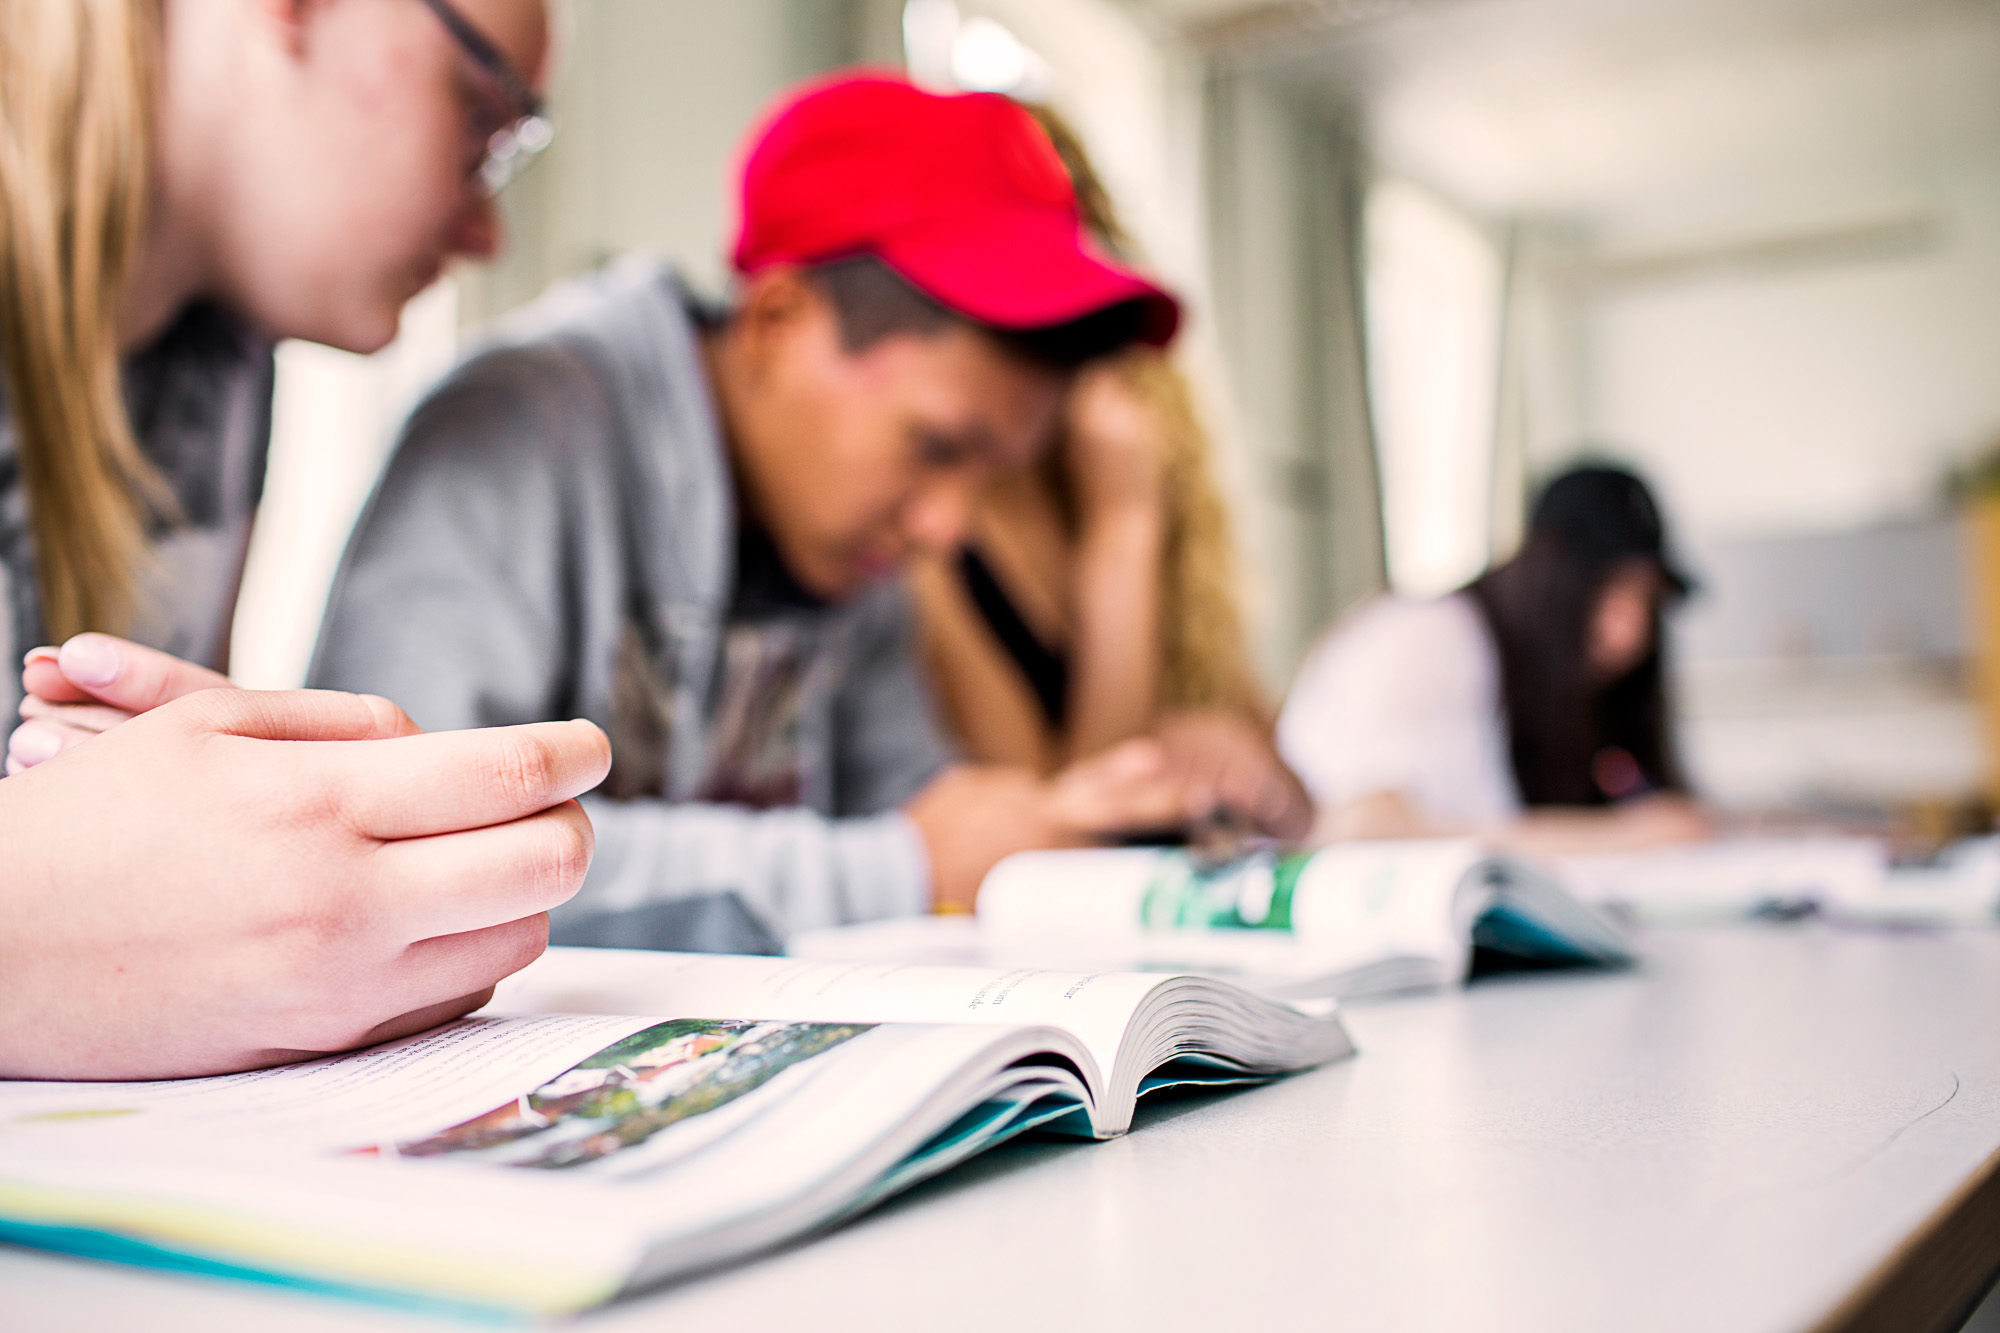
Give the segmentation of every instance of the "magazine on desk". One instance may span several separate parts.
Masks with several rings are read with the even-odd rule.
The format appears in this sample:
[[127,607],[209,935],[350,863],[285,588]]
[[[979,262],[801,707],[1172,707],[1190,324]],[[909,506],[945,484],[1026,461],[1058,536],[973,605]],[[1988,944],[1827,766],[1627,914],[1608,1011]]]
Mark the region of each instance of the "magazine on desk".
[[1142,848],[1023,853],[1002,861],[980,887],[977,919],[919,919],[816,933],[793,941],[794,954],[827,958],[895,957],[992,965],[1098,966],[1222,975],[1260,993],[1287,998],[1349,998],[1457,984],[1466,979],[1483,953],[1531,964],[1622,964],[1631,958],[1623,933],[1609,917],[1576,901],[1548,875],[1468,839],[1348,842],[1306,852],[1265,851],[1211,862],[1182,849]]
[[0,1083],[0,1241],[473,1313],[580,1310],[628,1290],[725,1264],[836,1222],[1030,1128],[1095,1139],[1124,1133],[1140,1096],[1163,1087],[1254,1082],[1352,1054],[1342,1025],[1201,977],[853,965],[766,958],[556,948],[507,983],[481,1013],[400,1042],[307,1063],[224,1077],[142,1083]]

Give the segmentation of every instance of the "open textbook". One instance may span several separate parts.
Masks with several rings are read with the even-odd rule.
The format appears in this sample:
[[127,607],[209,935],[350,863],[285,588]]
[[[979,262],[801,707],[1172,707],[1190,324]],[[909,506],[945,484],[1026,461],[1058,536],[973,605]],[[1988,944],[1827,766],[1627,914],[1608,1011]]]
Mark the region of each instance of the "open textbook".
[[977,918],[900,921],[819,933],[793,941],[794,953],[829,958],[896,957],[1002,965],[1107,966],[1223,975],[1261,993],[1291,998],[1346,998],[1455,984],[1466,979],[1480,950],[1529,963],[1622,963],[1631,957],[1622,933],[1608,917],[1577,902],[1552,879],[1520,860],[1492,853],[1473,840],[1347,842],[1308,852],[1265,851],[1212,863],[1181,849],[1145,848],[1022,853],[1000,862],[981,886]]
[[833,1223],[1028,1128],[1103,1139],[1126,1131],[1138,1097],[1164,1086],[1250,1082],[1347,1056],[1353,1048],[1336,1018],[1314,1017],[1203,977],[841,965],[782,959],[556,949],[506,984],[490,1009],[404,1041],[307,1063],[224,1077],[142,1083],[0,1083],[0,1241],[471,1312],[577,1310],[637,1287],[721,1265]]

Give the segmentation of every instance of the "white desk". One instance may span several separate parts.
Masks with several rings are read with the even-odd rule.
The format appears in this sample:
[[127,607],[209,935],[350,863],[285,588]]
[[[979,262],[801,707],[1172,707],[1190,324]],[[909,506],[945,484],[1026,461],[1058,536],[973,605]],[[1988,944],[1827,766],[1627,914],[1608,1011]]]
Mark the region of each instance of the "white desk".
[[[582,1322],[587,1333],[661,1329],[1193,1329],[1772,1330],[1953,1327],[2000,1261],[2000,931],[1917,937],[1776,926],[1647,934],[1636,973],[1496,978],[1460,995],[1396,1001],[1350,1011],[1359,1059],[1262,1089],[1157,1107],[1126,1140],[1101,1145],[1027,1144],[1004,1150],[829,1236],[732,1271],[605,1310]],[[0,1329],[355,1330],[445,1327],[241,1287],[169,1278],[0,1250]]]

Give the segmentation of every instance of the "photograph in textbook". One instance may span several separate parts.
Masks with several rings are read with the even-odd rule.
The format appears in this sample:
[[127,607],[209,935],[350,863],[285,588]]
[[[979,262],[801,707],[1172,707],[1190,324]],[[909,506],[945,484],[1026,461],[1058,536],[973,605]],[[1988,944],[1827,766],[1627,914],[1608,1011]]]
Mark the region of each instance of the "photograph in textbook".
[[828,1050],[868,1030],[869,1025],[706,1020],[677,1020],[656,1024],[615,1043],[517,1099],[431,1135],[381,1148],[358,1150],[410,1158],[446,1156],[507,1166],[559,1169],[599,1164],[616,1155],[619,1174],[661,1166],[713,1137],[712,1132],[690,1137],[684,1148],[662,1141],[668,1131],[692,1119],[727,1108],[745,1115],[756,1113],[744,1100]]

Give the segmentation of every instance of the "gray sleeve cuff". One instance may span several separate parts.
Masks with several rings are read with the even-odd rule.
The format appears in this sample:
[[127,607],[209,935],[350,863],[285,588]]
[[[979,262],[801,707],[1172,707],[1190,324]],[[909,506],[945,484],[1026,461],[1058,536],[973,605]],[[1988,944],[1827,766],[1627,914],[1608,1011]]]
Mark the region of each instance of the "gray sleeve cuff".
[[803,931],[926,911],[930,897],[928,858],[914,824],[899,811],[859,818],[828,818],[804,807],[762,811],[722,805],[584,799],[596,831],[597,851],[581,891],[554,915],[558,926],[570,919],[651,908],[663,903],[732,894],[754,918],[780,940]]
[[931,885],[927,851],[913,821],[899,810],[875,816],[838,821],[836,854],[842,859],[842,871],[837,878],[844,891],[840,924],[920,914],[929,910]]

